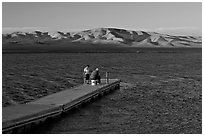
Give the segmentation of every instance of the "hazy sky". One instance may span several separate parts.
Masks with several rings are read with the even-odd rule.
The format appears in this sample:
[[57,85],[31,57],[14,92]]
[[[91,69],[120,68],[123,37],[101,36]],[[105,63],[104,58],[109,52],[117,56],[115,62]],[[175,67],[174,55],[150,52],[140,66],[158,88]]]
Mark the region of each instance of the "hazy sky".
[[128,3],[121,2],[123,3],[89,3],[91,2],[83,3],[82,2],[74,3],[69,2],[63,3],[29,3],[31,2],[25,3],[20,2],[16,3],[12,2],[6,3],[4,2],[2,5],[2,17],[3,33],[8,32],[22,30],[20,31],[39,30],[49,30],[74,31],[88,29],[92,28],[107,27],[112,27],[123,28],[133,30],[139,30],[154,31],[164,33],[174,34],[179,35],[202,35],[202,3],[200,2],[195,3],[191,2],[171,3],[163,2],[165,3],[152,3],[148,2],[142,3],[138,2]]

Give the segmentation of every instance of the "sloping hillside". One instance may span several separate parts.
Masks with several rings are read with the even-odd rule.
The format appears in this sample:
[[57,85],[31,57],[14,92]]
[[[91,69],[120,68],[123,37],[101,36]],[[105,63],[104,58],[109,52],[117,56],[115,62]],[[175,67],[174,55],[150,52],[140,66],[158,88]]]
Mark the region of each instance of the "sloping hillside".
[[160,34],[155,32],[133,31],[123,29],[111,28],[96,28],[98,29],[94,29],[78,32],[72,33],[74,32],[65,32],[67,33],[57,31],[49,32],[42,32],[38,31],[30,32],[15,32],[8,34],[3,34],[2,37],[3,41],[3,45],[8,44],[24,44],[29,43],[44,44],[53,42],[57,41],[70,42],[75,42],[90,43],[97,44],[95,43],[108,44],[120,44],[125,45],[129,47],[201,47],[202,45],[202,38],[200,37],[188,36],[175,36],[164,34]]

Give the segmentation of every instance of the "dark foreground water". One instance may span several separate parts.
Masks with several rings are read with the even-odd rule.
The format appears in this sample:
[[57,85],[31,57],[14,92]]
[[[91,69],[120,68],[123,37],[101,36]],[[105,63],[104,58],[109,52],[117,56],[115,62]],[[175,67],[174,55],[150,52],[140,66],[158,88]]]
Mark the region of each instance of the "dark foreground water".
[[3,107],[21,103],[25,103],[78,84],[82,83],[82,71],[85,65],[89,64],[92,70],[98,66],[102,75],[109,70],[111,78],[118,78],[122,80],[121,89],[114,92],[94,102],[87,105],[71,114],[65,115],[61,118],[34,131],[33,133],[100,133],[104,134],[109,133],[139,133],[137,134],[146,133],[152,134],[163,133],[202,133],[202,54],[201,49],[156,49],[152,50],[143,50],[137,53],[56,53],[48,54],[44,53],[40,54],[3,54],[2,64],[3,70],[2,74],[3,78],[2,82],[3,88],[2,96]]

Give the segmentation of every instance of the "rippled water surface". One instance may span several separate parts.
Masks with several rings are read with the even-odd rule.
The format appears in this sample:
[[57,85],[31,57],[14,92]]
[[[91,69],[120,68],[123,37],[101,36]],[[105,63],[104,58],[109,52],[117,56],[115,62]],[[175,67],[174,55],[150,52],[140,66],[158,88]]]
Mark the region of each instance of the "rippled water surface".
[[2,103],[4,107],[28,102],[39,98],[62,90],[82,83],[82,71],[85,65],[89,64],[93,70],[97,66],[100,70],[103,78],[106,71],[109,71],[111,78],[118,78],[122,80],[121,89],[116,91],[81,108],[70,114],[65,115],[35,132],[36,133],[104,133],[147,133],[151,134],[160,133],[202,133],[202,83],[202,54],[201,49],[155,49],[151,51],[150,49],[135,53],[52,53],[48,54],[44,53],[40,54],[3,54],[2,73],[3,78],[2,83],[3,90],[2,95]]

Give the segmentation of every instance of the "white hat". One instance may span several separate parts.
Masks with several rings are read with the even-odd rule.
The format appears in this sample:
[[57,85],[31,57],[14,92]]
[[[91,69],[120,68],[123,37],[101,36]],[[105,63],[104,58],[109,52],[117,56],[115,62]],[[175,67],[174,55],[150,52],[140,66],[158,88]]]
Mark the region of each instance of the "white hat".
[[96,68],[96,72],[97,71],[100,69]]

